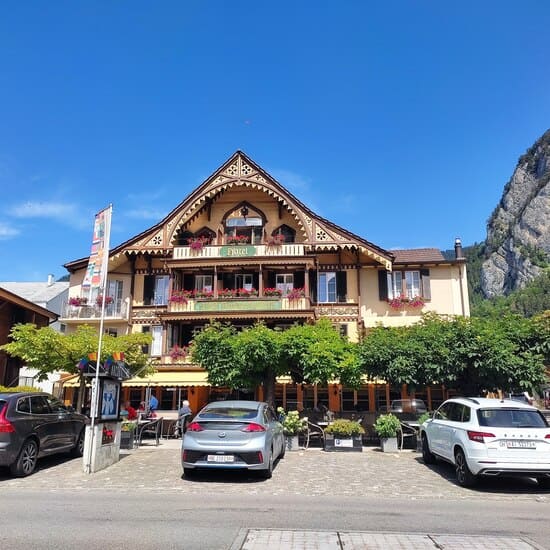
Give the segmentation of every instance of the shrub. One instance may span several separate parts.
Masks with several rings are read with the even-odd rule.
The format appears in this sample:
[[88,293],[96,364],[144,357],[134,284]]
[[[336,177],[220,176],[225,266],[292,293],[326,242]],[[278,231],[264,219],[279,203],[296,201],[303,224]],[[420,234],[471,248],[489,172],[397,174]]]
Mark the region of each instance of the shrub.
[[307,417],[301,418],[299,416],[299,412],[296,410],[285,412],[283,408],[279,407],[277,410],[281,418],[281,422],[283,426],[283,431],[285,435],[290,436],[296,435],[306,430],[307,428]]
[[389,414],[384,414],[379,416],[374,424],[374,429],[377,434],[380,438],[387,438],[396,437],[401,427],[399,419],[391,413]]
[[339,419],[328,425],[324,430],[326,434],[331,434],[335,436],[340,438],[347,437],[358,436],[366,432],[359,422],[346,419]]

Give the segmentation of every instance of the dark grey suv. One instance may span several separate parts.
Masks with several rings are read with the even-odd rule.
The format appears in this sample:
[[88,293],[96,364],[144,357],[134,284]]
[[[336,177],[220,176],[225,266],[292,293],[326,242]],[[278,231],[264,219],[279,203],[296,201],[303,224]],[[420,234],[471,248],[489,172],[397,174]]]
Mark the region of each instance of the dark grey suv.
[[84,432],[86,417],[65,407],[61,401],[46,393],[0,393],[0,466],[8,466],[13,474],[20,477],[32,474],[39,458],[56,453],[70,452],[75,456],[82,456],[84,444]]

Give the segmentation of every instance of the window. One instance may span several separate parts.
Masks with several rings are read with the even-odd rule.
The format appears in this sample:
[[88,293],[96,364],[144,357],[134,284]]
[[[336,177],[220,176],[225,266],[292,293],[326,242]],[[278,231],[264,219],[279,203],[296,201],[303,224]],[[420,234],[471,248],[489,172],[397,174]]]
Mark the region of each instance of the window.
[[333,302],[337,302],[337,297],[336,274],[335,272],[319,272],[318,289],[318,300],[320,303]]
[[413,299],[417,296],[421,296],[420,281],[420,271],[405,271],[406,289],[406,295],[409,299]]
[[17,411],[23,413],[30,413],[30,401],[28,397],[27,397],[20,399],[17,404]]
[[151,331],[153,339],[151,347],[151,356],[158,356],[162,355],[162,326],[158,325],[151,327]]
[[227,215],[224,221],[225,227],[225,234],[226,238],[231,236],[243,238],[243,242],[247,242],[252,244],[259,243],[263,234],[264,218],[263,214],[255,210],[248,203],[242,203]]
[[20,376],[19,379],[19,386],[34,387],[34,377]]
[[117,329],[115,328],[109,328],[105,329],[104,333],[110,336],[117,337],[118,335]]
[[146,275],[144,281],[144,305],[166,305],[168,302],[169,276],[165,275]]
[[123,282],[119,280],[107,280],[107,296],[113,297],[113,304],[119,304],[122,300],[122,294]]
[[44,396],[31,396],[31,410],[32,414],[38,414],[36,415],[45,414],[49,414],[50,412],[48,404]]
[[380,300],[390,300],[401,296],[412,300],[414,298],[418,296],[428,300],[431,300],[430,277],[430,273],[428,269],[419,269],[421,270],[397,271],[390,272],[382,271],[378,271],[379,279],[379,296]]
[[283,296],[290,292],[294,287],[294,274],[276,274],[276,288],[281,291]]
[[253,287],[253,278],[252,274],[235,274],[235,288],[240,289],[251,290]]
[[207,291],[209,292],[213,290],[213,275],[195,275],[195,290],[202,291]]

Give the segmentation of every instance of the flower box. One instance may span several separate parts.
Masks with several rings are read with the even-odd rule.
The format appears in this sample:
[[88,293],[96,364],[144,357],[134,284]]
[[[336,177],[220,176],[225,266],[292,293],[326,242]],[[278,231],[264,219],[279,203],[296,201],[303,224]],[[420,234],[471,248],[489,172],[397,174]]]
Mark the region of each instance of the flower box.
[[281,297],[282,293],[283,292],[279,289],[275,288],[264,288],[263,295],[269,297]]
[[249,237],[245,235],[229,235],[231,236],[226,236],[226,244],[234,245],[243,244],[247,244],[249,241]]
[[68,303],[71,306],[79,307],[82,306],[87,305],[87,298],[85,297],[70,297]]
[[344,437],[332,434],[325,434],[325,441],[324,450],[331,452],[362,452],[363,448],[362,441],[362,436],[358,435],[349,437]]

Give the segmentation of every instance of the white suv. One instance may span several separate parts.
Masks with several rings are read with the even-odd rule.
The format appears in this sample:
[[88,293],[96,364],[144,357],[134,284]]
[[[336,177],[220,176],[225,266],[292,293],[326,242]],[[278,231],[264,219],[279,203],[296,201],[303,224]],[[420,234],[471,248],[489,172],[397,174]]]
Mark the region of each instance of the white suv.
[[523,476],[536,478],[540,486],[550,490],[550,428],[544,416],[534,407],[517,401],[480,398],[453,398],[444,402],[434,414],[432,418],[423,423],[420,428],[423,458],[426,464],[433,464],[438,457],[455,465],[457,481],[463,487],[475,485],[478,476]]

